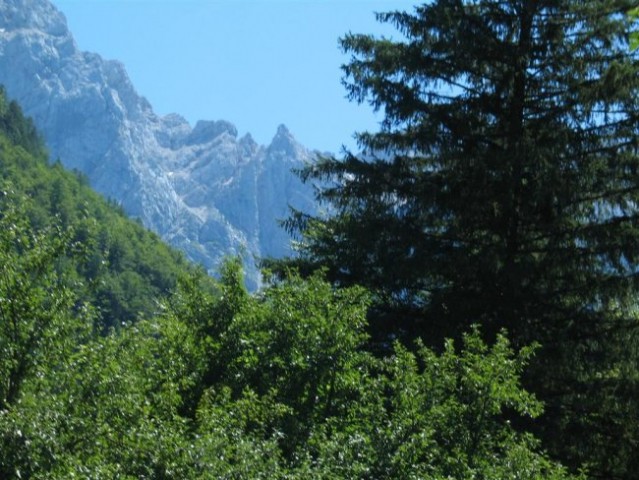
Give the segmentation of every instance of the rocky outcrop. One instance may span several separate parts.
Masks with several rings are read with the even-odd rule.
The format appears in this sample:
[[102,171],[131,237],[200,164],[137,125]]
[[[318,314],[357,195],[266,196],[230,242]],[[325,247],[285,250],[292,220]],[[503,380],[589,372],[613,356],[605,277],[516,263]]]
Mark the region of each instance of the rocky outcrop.
[[79,51],[68,28],[63,14],[46,0],[1,0],[0,5],[0,84],[4,85],[10,98],[17,100],[43,134],[53,158],[59,158],[66,167],[84,172],[96,190],[120,203],[125,211],[213,272],[224,256],[238,254],[244,256],[250,285],[253,289],[260,283],[254,259],[265,256],[282,256],[291,252],[287,234],[278,225],[277,220],[286,217],[289,205],[305,211],[313,211],[314,203],[311,188],[301,183],[291,171],[316,156],[296,142],[286,127],[280,125],[270,146],[259,146],[249,135],[239,138],[236,127],[227,121],[200,121],[193,127],[177,114],[157,116],[146,99],[137,94],[122,64],[102,59],[99,55]]

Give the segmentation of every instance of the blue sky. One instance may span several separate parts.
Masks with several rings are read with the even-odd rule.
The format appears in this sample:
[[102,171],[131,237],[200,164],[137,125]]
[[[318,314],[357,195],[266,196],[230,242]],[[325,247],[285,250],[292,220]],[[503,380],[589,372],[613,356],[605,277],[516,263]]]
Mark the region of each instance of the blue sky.
[[348,32],[398,36],[391,27],[375,22],[373,11],[410,10],[415,2],[399,0],[62,0],[52,1],[65,14],[80,49],[95,52],[106,58],[122,61],[139,93],[145,96],[159,114],[179,113],[193,124],[199,119],[232,121],[242,135],[249,131],[259,143],[268,144],[280,123],[286,124],[296,138],[307,147],[337,153],[343,145],[354,149],[352,136],[355,131],[376,130],[380,117],[375,116],[368,105],[358,105],[346,100],[340,67],[349,58],[338,49],[338,38]]

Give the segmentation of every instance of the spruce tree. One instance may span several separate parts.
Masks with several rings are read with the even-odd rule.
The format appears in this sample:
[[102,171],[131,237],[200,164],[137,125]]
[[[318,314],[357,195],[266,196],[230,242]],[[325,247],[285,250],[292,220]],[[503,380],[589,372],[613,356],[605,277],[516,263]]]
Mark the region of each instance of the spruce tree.
[[638,442],[637,352],[639,245],[639,163],[637,134],[639,126],[639,62],[629,43],[632,17],[626,14],[637,2],[622,0],[434,0],[406,12],[379,13],[377,18],[398,28],[399,40],[350,33],[340,41],[351,57],[344,69],[349,98],[385,113],[380,132],[358,134],[362,153],[323,159],[303,172],[303,178],[325,184],[318,198],[330,205],[328,216],[318,218],[293,217],[288,227],[302,231],[302,260],[327,267],[337,285],[363,284],[375,291],[377,312],[373,324],[382,333],[418,335],[435,344],[445,335],[456,336],[477,321],[490,336],[505,326],[518,346],[537,341],[543,346],[528,374],[528,382],[547,404],[543,425],[547,447],[574,468],[588,463],[592,474],[613,478],[632,478],[639,469],[633,450]]

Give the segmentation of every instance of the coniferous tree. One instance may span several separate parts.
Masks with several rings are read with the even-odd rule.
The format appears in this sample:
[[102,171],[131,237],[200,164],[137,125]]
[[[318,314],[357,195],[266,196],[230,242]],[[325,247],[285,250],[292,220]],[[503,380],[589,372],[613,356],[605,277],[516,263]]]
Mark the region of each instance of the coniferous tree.
[[337,284],[363,284],[377,293],[376,328],[383,333],[405,331],[436,343],[443,335],[456,335],[479,320],[488,334],[506,326],[518,346],[536,340],[544,347],[528,374],[528,380],[549,406],[545,417],[546,439],[552,451],[574,466],[590,462],[593,474],[629,479],[639,468],[632,452],[638,434],[636,393],[637,273],[639,269],[639,156],[637,152],[639,121],[639,62],[629,43],[632,17],[626,14],[637,2],[625,0],[433,0],[410,11],[379,14],[378,20],[393,24],[401,34],[401,40],[351,34],[342,39],[342,47],[353,56],[344,69],[349,98],[384,112],[380,133],[358,135],[363,154],[324,159],[302,172],[304,178],[326,182],[318,198],[330,204],[332,214],[323,218],[292,217],[288,227],[303,231],[302,261],[327,266]]
[[[535,436],[517,430],[504,411],[529,419],[541,413],[541,404],[520,385],[520,375],[533,349],[527,348],[516,354],[501,334],[491,346],[481,340],[478,329],[465,336],[460,350],[448,341],[440,355],[416,341],[413,352],[397,344],[389,348],[392,355],[380,360],[365,349],[368,292],[358,287],[337,289],[318,274],[306,280],[294,274],[252,296],[245,290],[240,259],[231,260],[223,267],[219,284],[200,270],[186,266],[153,236],[88,191],[86,183],[65,173],[59,163],[50,167],[37,137],[16,106],[5,110],[0,89],[0,479],[138,478],[187,479],[236,478],[264,479],[407,478],[577,479],[546,455]],[[170,290],[172,274],[180,275],[179,290],[166,300],[157,293]],[[117,321],[117,328],[101,328],[105,318]]]

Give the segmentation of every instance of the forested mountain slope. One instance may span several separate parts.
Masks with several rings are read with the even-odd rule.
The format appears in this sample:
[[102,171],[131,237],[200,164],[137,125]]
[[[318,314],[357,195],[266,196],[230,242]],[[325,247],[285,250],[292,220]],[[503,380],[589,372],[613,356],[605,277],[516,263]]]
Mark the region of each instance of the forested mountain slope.
[[19,211],[33,230],[56,228],[73,233],[69,241],[82,244],[82,260],[74,262],[76,280],[74,284],[88,301],[98,309],[101,325],[108,326],[130,321],[140,316],[151,316],[157,309],[157,301],[174,289],[179,273],[196,269],[187,262],[182,254],[163,243],[158,236],[137,223],[127,218],[120,207],[105,200],[91,189],[84,175],[67,171],[60,163],[50,164],[46,149],[31,120],[25,119],[17,103],[8,101],[4,92],[0,90],[0,181],[3,210],[11,205]]
[[10,98],[17,100],[44,136],[53,158],[59,158],[66,167],[82,172],[97,191],[119,203],[130,216],[140,219],[143,224],[212,272],[226,255],[243,255],[250,287],[257,287],[260,280],[255,258],[272,256],[280,257],[291,253],[289,236],[277,223],[288,214],[289,204],[306,212],[314,212],[313,188],[304,184],[290,171],[314,159],[316,155],[298,143],[285,126],[273,126],[274,136],[269,145],[258,145],[249,134],[238,136],[238,128],[226,121],[199,121],[193,126],[178,114],[158,116],[148,101],[137,92],[122,64],[79,49],[62,13],[47,0],[5,0],[0,3],[0,84],[4,84]]
[[225,263],[219,283],[189,266],[172,250],[90,190],[81,178],[47,162],[46,153],[31,122],[23,118],[18,106],[0,96],[0,479],[203,479],[240,478],[261,479],[411,478],[572,479],[561,466],[545,457],[541,444],[530,435],[515,430],[507,419],[517,414],[532,420],[539,415],[543,406],[520,387],[519,377],[533,349],[514,352],[503,335],[490,347],[472,330],[457,349],[450,341],[439,355],[417,343],[410,350],[396,344],[387,358],[374,357],[367,349],[366,314],[370,295],[360,287],[335,289],[318,275],[303,280],[293,274],[253,296],[247,293],[238,259]]

